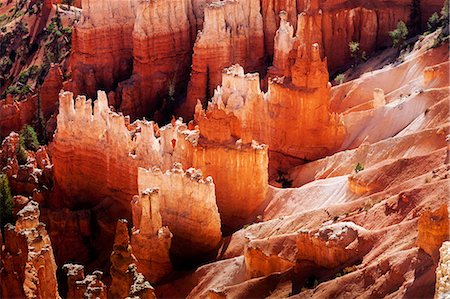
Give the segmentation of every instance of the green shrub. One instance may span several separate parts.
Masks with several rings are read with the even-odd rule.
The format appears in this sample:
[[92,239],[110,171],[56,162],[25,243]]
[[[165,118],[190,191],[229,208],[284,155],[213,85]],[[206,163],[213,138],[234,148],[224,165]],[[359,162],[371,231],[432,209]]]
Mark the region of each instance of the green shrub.
[[398,49],[399,51],[404,44],[404,43],[408,34],[408,30],[406,24],[402,21],[399,21],[395,30],[389,32],[389,36],[391,37],[393,43],[393,47]]
[[13,221],[13,202],[11,192],[10,190],[8,178],[6,174],[0,174],[0,219],[1,229],[3,230],[4,225]]
[[20,146],[27,150],[36,151],[39,147],[40,145],[38,140],[37,135],[33,127],[27,125],[21,130],[20,135],[20,137],[19,142]]
[[434,32],[440,25],[440,18],[438,14],[436,12],[432,14],[427,23],[427,28],[430,32]]
[[361,171],[364,170],[364,166],[359,162],[355,165],[354,171],[355,169],[356,174],[357,173]]
[[341,84],[344,82],[346,77],[345,74],[339,74],[335,77],[334,81],[336,81],[334,82],[340,85]]

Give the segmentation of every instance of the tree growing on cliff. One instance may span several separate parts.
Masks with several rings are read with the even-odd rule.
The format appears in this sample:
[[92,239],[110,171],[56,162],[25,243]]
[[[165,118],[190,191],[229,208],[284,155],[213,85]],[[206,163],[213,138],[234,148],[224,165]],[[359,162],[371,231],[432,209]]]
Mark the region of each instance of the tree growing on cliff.
[[20,133],[19,145],[23,147],[23,148],[27,150],[36,151],[39,147],[40,145],[38,140],[37,135],[33,127],[27,125],[25,126],[24,126]]
[[334,82],[340,85],[341,84],[344,82],[346,77],[345,74],[339,74],[335,77],[334,81],[336,81]]
[[389,36],[391,37],[393,43],[393,47],[398,49],[396,50],[400,51],[400,50],[403,46],[405,41],[408,34],[408,29],[406,25],[403,21],[399,21],[395,30],[389,32]]
[[3,232],[3,227],[8,223],[10,223],[13,219],[13,202],[11,192],[10,190],[8,178],[6,174],[0,174],[0,219],[1,229]]

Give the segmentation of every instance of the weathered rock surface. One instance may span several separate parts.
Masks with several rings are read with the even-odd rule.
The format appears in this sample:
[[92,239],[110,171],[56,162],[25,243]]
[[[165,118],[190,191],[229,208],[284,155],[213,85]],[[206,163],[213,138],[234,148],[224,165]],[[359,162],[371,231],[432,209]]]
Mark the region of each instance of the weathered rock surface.
[[132,283],[131,278],[127,273],[129,265],[136,263],[136,259],[132,253],[128,231],[127,222],[126,220],[119,220],[117,223],[115,238],[113,249],[111,256],[111,268],[110,272],[111,278],[111,285],[108,291],[109,298],[123,298],[127,297]]
[[0,101],[0,137],[4,138],[9,135],[11,131],[19,132],[25,124],[31,123],[32,120],[37,109],[37,97],[29,97],[24,100],[19,102],[15,101],[12,95],[7,95],[6,99]]
[[5,226],[5,246],[2,250],[1,259],[1,285],[2,297],[7,298],[14,298],[18,297],[29,298],[59,298],[56,276],[56,272],[57,268],[50,240],[43,223],[39,222],[39,208],[37,203],[33,201],[29,201],[17,214],[17,220],[15,226],[9,224]]
[[173,97],[177,89],[183,89],[182,85],[187,81],[192,54],[192,47],[196,32],[196,24],[191,0],[176,0],[174,1],[150,1],[138,3],[136,10],[136,19],[133,31],[133,75],[130,80],[121,83],[122,101],[120,107],[123,113],[132,117],[148,115],[156,111],[161,106],[163,97]]
[[221,238],[221,227],[220,216],[217,208],[214,184],[211,177],[203,178],[201,171],[191,168],[184,172],[180,163],[176,163],[172,169],[164,173],[158,168],[147,170],[140,168],[138,175],[138,184],[140,193],[149,188],[159,188],[161,202],[159,208],[161,213],[163,225],[167,225],[174,236],[172,242],[172,250],[177,256],[186,257],[204,254],[216,248]]
[[239,1],[227,1],[209,3],[205,8],[205,19],[202,30],[197,37],[194,47],[191,76],[186,102],[180,111],[182,116],[188,119],[192,117],[197,100],[203,102],[212,95],[213,91],[220,84],[222,69],[237,63],[242,65],[249,71],[261,71],[264,66],[264,46],[263,25],[259,0]]
[[[132,68],[133,50],[132,35],[135,18],[137,1],[133,0],[98,1],[94,0],[82,0],[82,15],[81,19],[74,29],[72,36],[72,50],[70,60],[70,68],[72,75],[73,85],[72,89],[77,94],[86,94],[94,96],[99,86],[111,90],[118,81],[128,78],[131,74]],[[110,22],[112,18],[115,22]]]
[[66,264],[62,267],[65,272],[67,276],[68,284],[68,291],[67,298],[92,298],[107,299],[107,288],[105,284],[101,281],[103,274],[101,271],[95,271],[89,275],[84,276],[84,268],[82,265],[70,264]]
[[438,266],[436,270],[436,290],[434,298],[441,299],[448,297],[450,294],[450,259],[449,261],[450,255],[450,242],[444,242],[439,250],[440,254],[440,258]]
[[423,212],[419,219],[418,226],[418,231],[419,231],[417,243],[419,247],[432,257],[436,257],[439,253],[439,249],[444,241],[448,241],[450,236],[448,205],[442,205],[441,207],[435,210],[430,211],[428,210]]
[[135,196],[132,202],[133,222],[133,226],[131,238],[131,245],[134,249],[134,254],[137,259],[137,266],[148,281],[155,282],[159,280],[171,272],[172,267],[169,255],[169,251],[173,236],[168,227],[162,225],[162,220],[160,212],[160,205],[161,199],[159,189],[147,189],[142,192],[140,196]]
[[237,227],[244,224],[247,219],[252,217],[263,202],[267,191],[267,147],[256,143],[246,144],[233,140],[222,144],[208,138],[200,138],[200,132],[196,129],[190,130],[179,120],[156,131],[153,122],[139,121],[127,126],[128,119],[108,109],[106,95],[101,91],[92,111],[91,101],[79,96],[74,104],[72,93],[63,93],[60,97],[60,112],[58,116],[58,129],[51,147],[52,156],[54,160],[54,177],[56,186],[66,195],[66,205],[73,207],[81,203],[80,198],[90,199],[83,204],[90,206],[98,205],[103,197],[112,197],[116,203],[109,211],[111,217],[126,218],[129,212],[128,203],[134,194],[138,193],[137,179],[138,167],[149,168],[156,166],[164,170],[170,169],[174,162],[179,162],[187,168],[193,167],[199,169],[207,176],[211,176],[217,184],[216,193],[217,203],[223,224],[230,227]]

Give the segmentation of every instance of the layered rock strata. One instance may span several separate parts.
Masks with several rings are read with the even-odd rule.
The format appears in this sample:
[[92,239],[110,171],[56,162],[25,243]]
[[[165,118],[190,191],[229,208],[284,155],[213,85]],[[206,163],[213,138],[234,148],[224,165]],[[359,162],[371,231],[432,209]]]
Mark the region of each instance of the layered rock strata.
[[[77,94],[87,94],[93,97],[99,87],[105,88],[111,90],[117,82],[125,79],[131,75],[133,55],[133,48],[132,35],[135,18],[137,1],[133,0],[96,1],[90,0],[82,0],[82,14],[81,19],[74,28],[72,36],[72,50],[70,60],[70,67],[72,79],[74,84],[73,91]],[[111,19],[115,19],[112,24]]]
[[140,196],[135,196],[132,202],[133,222],[133,226],[131,238],[131,245],[134,249],[134,254],[137,259],[137,267],[150,282],[155,282],[162,278],[171,272],[172,267],[169,255],[169,251],[172,239],[172,234],[167,227],[162,227],[162,220],[160,212],[160,203],[161,201],[159,189],[147,189],[142,192]]
[[275,79],[270,82],[268,93],[264,93],[260,90],[258,74],[249,74],[245,75],[242,67],[236,66],[226,69],[223,73],[222,86],[218,87],[211,102],[206,110],[202,110],[199,103],[196,112],[196,119],[201,131],[208,139],[223,141],[232,137],[242,139],[244,143],[248,143],[253,139],[268,144],[271,151],[303,159],[314,159],[330,153],[337,149],[341,144],[345,133],[345,129],[338,115],[331,113],[328,101],[329,86],[327,80],[326,61],[321,62],[318,47],[314,44],[311,64],[298,64],[309,67],[306,73],[299,70],[293,83],[285,82],[281,79]]
[[396,28],[397,23],[401,20],[406,23],[410,20],[411,8],[411,2],[391,3],[379,1],[372,2],[360,1],[353,2],[345,0],[331,2],[315,0],[299,1],[287,0],[262,0],[262,12],[264,23],[265,44],[268,56],[272,56],[276,51],[276,43],[274,39],[281,22],[278,16],[281,11],[286,11],[286,20],[293,26],[294,30],[298,30],[297,18],[298,14],[313,16],[316,21],[316,33],[321,35],[321,41],[315,41],[323,45],[323,51],[328,58],[329,70],[335,70],[349,63],[352,59],[348,44],[352,41],[360,42],[360,49],[368,54],[380,47],[390,45],[390,40],[388,32]]
[[2,297],[7,298],[14,298],[18,297],[29,298],[59,298],[56,276],[56,272],[57,268],[50,240],[43,223],[39,222],[39,216],[40,214],[38,204],[34,201],[29,201],[17,214],[17,220],[15,226],[9,224],[5,226],[4,245],[1,256],[2,265],[1,272],[1,285]]
[[228,1],[214,2],[205,7],[205,18],[203,29],[199,34],[195,43],[192,64],[191,78],[189,84],[187,98],[182,111],[183,117],[188,118],[192,117],[197,100],[203,101],[213,95],[213,91],[220,83],[222,69],[236,63],[240,64],[250,71],[262,71],[264,64],[264,46],[263,25],[259,0],[241,1]]
[[[167,225],[170,229],[174,236],[172,244],[172,250],[179,256],[189,256],[200,255],[208,252],[216,248],[221,238],[221,227],[220,216],[217,208],[214,184],[211,177],[203,178],[201,171],[191,168],[184,172],[180,163],[175,163],[172,169],[164,173],[158,168],[147,170],[140,168],[138,175],[138,185],[140,193],[149,188],[159,188],[161,201],[159,209],[161,213],[163,225]],[[184,207],[181,213],[180,212],[180,207]]]
[[196,31],[196,23],[191,0],[176,0],[172,1],[145,1],[138,4],[136,11],[136,19],[133,31],[133,74],[130,80],[120,83],[119,92],[122,96],[120,108],[123,113],[132,117],[150,115],[163,105],[161,101],[164,97],[172,97],[172,102],[176,91],[187,81],[192,54],[192,46],[194,42]]
[[[192,167],[199,169],[207,176],[211,176],[215,180],[217,203],[223,224],[233,226],[242,225],[257,209],[264,201],[267,190],[267,147],[256,143],[244,144],[237,140],[230,140],[225,143],[221,143],[207,137],[202,137],[198,129],[191,130],[179,120],[157,130],[152,122],[138,121],[129,125],[129,119],[111,111],[107,106],[107,99],[105,93],[99,92],[98,100],[94,102],[94,110],[90,101],[83,97],[78,97],[74,104],[72,93],[61,93],[60,98],[60,112],[58,116],[58,127],[51,149],[54,165],[54,177],[56,186],[66,195],[66,205],[72,207],[81,204],[80,200],[90,198],[84,204],[91,206],[96,205],[105,197],[111,197],[116,206],[124,209],[112,208],[110,216],[120,218],[127,217],[129,211],[128,202],[133,195],[138,193],[137,179],[138,167],[149,168],[156,166],[164,170],[170,169],[174,162],[179,162],[187,168]],[[235,221],[238,214],[239,221]]]

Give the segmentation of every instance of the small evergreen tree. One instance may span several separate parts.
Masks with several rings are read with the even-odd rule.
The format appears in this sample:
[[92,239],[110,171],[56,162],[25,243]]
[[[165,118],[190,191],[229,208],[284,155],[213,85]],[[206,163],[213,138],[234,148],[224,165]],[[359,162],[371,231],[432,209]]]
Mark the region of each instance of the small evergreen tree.
[[3,231],[4,226],[8,223],[12,222],[13,220],[13,202],[11,192],[10,190],[8,178],[6,174],[0,174],[0,220],[1,230]]
[[393,47],[400,51],[400,50],[404,44],[405,41],[408,34],[408,30],[406,25],[403,21],[399,21],[401,22],[398,22],[397,27],[395,30],[389,32],[389,36],[390,36],[393,42]]
[[355,67],[359,62],[359,59],[361,55],[360,52],[360,43],[355,41],[352,41],[348,43],[349,48],[351,57],[354,59],[354,63]]
[[37,135],[33,127],[27,125],[21,130],[20,135],[20,140],[19,142],[22,147],[27,150],[36,151],[39,147],[40,145],[38,140]]
[[364,166],[359,162],[358,162],[355,167],[355,172],[357,173],[363,170],[364,170]]
[[345,81],[345,76],[346,78],[345,74],[339,74],[335,77],[334,81],[338,84],[340,85],[341,84]]

